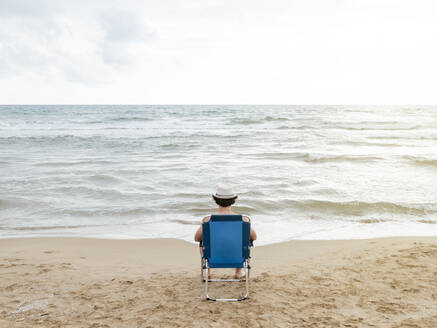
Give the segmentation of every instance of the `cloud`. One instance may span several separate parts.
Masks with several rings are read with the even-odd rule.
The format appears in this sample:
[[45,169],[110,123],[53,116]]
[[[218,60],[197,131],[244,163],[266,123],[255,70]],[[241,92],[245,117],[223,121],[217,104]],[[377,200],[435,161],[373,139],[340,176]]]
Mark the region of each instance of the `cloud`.
[[144,23],[138,16],[130,12],[122,10],[116,10],[112,9],[105,12],[99,18],[100,25],[103,31],[103,35],[99,42],[98,52],[105,64],[118,67],[121,66],[130,66],[134,55],[129,53],[131,46],[139,43],[139,44],[153,40],[154,34]]
[[[28,75],[35,75],[47,78],[60,75],[71,82],[91,84],[100,84],[111,80],[117,71],[129,69],[135,61],[132,50],[136,45],[141,46],[153,39],[153,34],[140,17],[136,13],[116,8],[87,7],[90,11],[83,11],[80,7],[83,1],[75,2],[61,6],[60,2],[40,0],[31,1],[15,0],[1,0],[0,5],[0,23],[2,27],[0,31],[0,80],[17,74]],[[77,3],[75,8],[70,4]]]
[[101,20],[101,24],[103,28],[105,40],[110,41],[118,42],[141,41],[146,39],[152,36],[152,35],[145,27],[143,23],[139,17],[132,13],[127,11],[119,10],[109,10],[100,16]]
[[59,2],[47,0],[2,0],[0,3],[0,16],[13,16],[26,17],[26,18],[44,15],[48,13],[57,9],[59,5]]
[[278,0],[273,4],[264,0],[146,0],[74,0],[0,0],[0,102],[23,102],[22,94],[27,94],[27,103],[127,103],[384,103],[435,103],[437,99],[432,86],[437,72],[435,35],[437,6],[434,0],[310,0]]

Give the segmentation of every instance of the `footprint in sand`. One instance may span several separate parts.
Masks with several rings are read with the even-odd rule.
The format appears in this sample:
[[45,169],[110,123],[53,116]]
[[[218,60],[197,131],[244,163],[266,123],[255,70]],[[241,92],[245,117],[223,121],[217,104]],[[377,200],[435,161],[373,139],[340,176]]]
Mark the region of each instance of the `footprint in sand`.
[[13,262],[22,261],[25,259],[17,258],[5,258],[4,260],[9,262]]
[[3,289],[6,291],[12,291],[17,287],[19,287],[19,285],[14,283],[15,284],[12,284],[8,286],[7,286]]
[[61,268],[66,269],[73,269],[72,264],[70,263],[61,263]]

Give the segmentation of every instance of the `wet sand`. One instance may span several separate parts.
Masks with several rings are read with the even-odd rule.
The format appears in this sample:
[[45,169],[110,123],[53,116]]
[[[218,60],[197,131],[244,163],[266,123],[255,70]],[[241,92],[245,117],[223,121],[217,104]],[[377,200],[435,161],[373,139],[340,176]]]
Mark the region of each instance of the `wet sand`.
[[[235,303],[208,302],[204,300],[204,285],[200,280],[199,250],[197,245],[173,239],[117,240],[74,238],[32,238],[0,240],[0,327],[187,327],[204,325],[215,327],[437,327],[437,236],[339,241],[294,241],[253,248],[249,300]],[[242,294],[243,284],[235,283],[230,285],[213,285],[210,292],[219,298]],[[232,276],[232,271],[220,270],[213,273],[215,277]]]

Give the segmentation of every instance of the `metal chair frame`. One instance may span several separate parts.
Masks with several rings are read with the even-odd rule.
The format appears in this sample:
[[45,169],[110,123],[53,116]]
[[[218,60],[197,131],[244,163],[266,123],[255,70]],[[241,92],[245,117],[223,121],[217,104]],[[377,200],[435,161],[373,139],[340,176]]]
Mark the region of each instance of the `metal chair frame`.
[[[221,301],[225,302],[227,301],[231,302],[242,301],[249,297],[249,286],[250,270],[251,266],[250,265],[250,257],[244,260],[243,267],[245,271],[245,275],[244,279],[208,279],[209,273],[210,268],[208,259],[203,257],[203,242],[200,240],[199,245],[201,252],[201,278],[205,285],[205,292],[206,300],[213,301]],[[213,282],[245,282],[245,294],[240,298],[214,298],[209,295],[209,283]],[[252,242],[250,239],[249,247],[254,247]],[[242,215],[249,219],[249,223],[251,222],[250,217],[246,215]]]

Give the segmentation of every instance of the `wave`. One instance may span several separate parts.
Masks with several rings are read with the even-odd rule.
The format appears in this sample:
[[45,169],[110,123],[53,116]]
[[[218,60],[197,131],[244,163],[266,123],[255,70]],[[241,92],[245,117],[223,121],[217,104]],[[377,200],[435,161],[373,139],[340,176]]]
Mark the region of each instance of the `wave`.
[[376,130],[393,131],[401,131],[418,130],[422,127],[417,125],[406,127],[395,127],[389,128],[374,126],[365,127],[347,126],[339,125],[333,124],[335,125],[323,127],[329,129],[352,130],[350,131],[372,131]]
[[230,120],[227,125],[235,125],[233,124],[240,125],[247,125],[258,124],[262,123],[262,121],[258,119],[240,118],[234,118]]
[[282,130],[286,130],[284,129],[291,130],[304,130],[319,129],[318,127],[306,125],[294,126],[281,125],[276,129]]
[[269,153],[263,152],[265,153],[252,153],[240,155],[243,156],[254,157],[264,159],[281,160],[300,160],[309,163],[316,163],[339,162],[371,162],[376,161],[383,160],[383,158],[378,156],[370,155],[334,155],[326,154],[306,153],[294,152],[296,153],[278,152]]
[[306,186],[313,185],[319,183],[315,180],[309,179],[301,179],[293,183],[295,185],[302,186]]
[[4,230],[23,231],[29,231],[46,230],[67,229],[76,229],[81,228],[96,227],[100,227],[104,225],[59,225],[57,226],[36,226],[16,227],[0,227],[0,230]]
[[431,213],[437,213],[437,209],[427,209],[421,204],[400,204],[388,202],[365,202],[361,201],[339,202],[335,202],[314,200],[310,200],[298,205],[304,208],[310,208],[320,210],[327,210],[335,213],[355,215],[363,215],[367,213],[386,213],[405,214],[421,216],[430,214]]
[[361,223],[368,224],[380,223],[392,221],[393,220],[387,219],[370,218],[368,219],[362,219],[357,222]]
[[152,119],[150,118],[135,116],[131,117],[120,117],[108,119],[108,121],[117,122],[135,121],[151,121]]
[[0,200],[0,209],[4,209],[29,208],[36,208],[47,205],[37,200],[34,200],[25,198],[21,198],[13,197],[15,198],[1,199]]
[[27,202],[23,199],[0,199],[0,209],[16,208],[17,207],[22,206]]
[[329,142],[329,144],[337,145],[341,145],[360,146],[381,147],[404,147],[405,145],[393,143],[374,142],[356,141],[332,141],[334,142]]
[[260,124],[267,122],[281,122],[290,121],[290,118],[284,117],[265,116],[265,117],[257,119],[245,118],[234,118],[230,120],[228,125],[231,124],[245,125]]
[[282,117],[278,117],[266,116],[265,118],[260,121],[269,121],[267,122],[274,121],[280,122],[283,121],[290,121],[290,118]]
[[373,213],[383,214],[387,213],[394,214],[404,214],[418,216],[423,216],[435,213],[437,213],[437,208],[430,205],[431,208],[427,208],[425,204],[400,204],[388,202],[368,202],[358,201],[338,202],[323,200],[316,200],[312,199],[308,200],[298,200],[285,199],[277,201],[265,201],[257,202],[259,206],[253,206],[258,209],[267,210],[286,210],[292,208],[307,212],[317,212],[336,215],[347,216],[362,216]]
[[17,206],[19,203],[19,202],[12,200],[10,200],[0,199],[0,209],[12,208]]
[[339,191],[333,188],[325,187],[323,188],[317,188],[311,191],[313,192],[320,195],[334,195],[339,194]]
[[59,167],[68,166],[66,167],[75,166],[79,166],[91,164],[102,164],[107,165],[116,164],[119,162],[107,160],[100,160],[90,159],[88,160],[68,161],[60,161],[40,162],[34,163],[33,166],[54,167]]
[[[164,135],[140,137],[134,135],[130,136],[125,135],[119,136],[114,136],[114,134],[106,135],[110,132],[104,132],[100,135],[95,135],[95,134],[87,136],[73,134],[67,135],[38,135],[14,136],[0,137],[0,144],[5,144],[9,145],[12,143],[35,143],[39,148],[54,145],[65,145],[63,144],[85,147],[112,147],[121,145],[121,146],[125,147],[141,145],[149,139],[159,139],[168,138],[172,139],[176,136],[168,136]],[[116,127],[115,130],[134,130],[131,128],[127,128],[125,129]],[[93,130],[92,133],[94,133],[98,130]],[[83,129],[88,131],[90,129]]]
[[137,216],[141,216],[155,214],[157,212],[149,208],[141,207],[132,208],[126,207],[120,207],[118,208],[109,208],[75,209],[71,208],[67,209],[58,209],[54,211],[56,215],[57,214],[75,217],[116,217]]
[[418,166],[432,167],[436,167],[437,169],[437,159],[433,159],[429,158],[419,157],[407,155],[401,157],[407,160],[411,163]]
[[362,121],[358,122],[353,122],[353,124],[357,125],[361,124],[365,124],[372,125],[372,124],[377,125],[395,125],[401,123],[398,121]]
[[334,155],[316,154],[305,153],[296,157],[306,162],[315,163],[338,162],[348,161],[351,162],[363,162],[378,161],[384,159],[378,156],[364,155]]
[[186,220],[180,219],[177,219],[173,220],[169,220],[170,222],[174,222],[179,223],[185,225],[200,225],[200,220]]
[[38,145],[38,147],[54,145],[62,145],[66,144],[70,145],[72,144],[83,143],[89,145],[90,143],[103,142],[113,142],[113,139],[100,136],[82,136],[70,134],[71,135],[56,135],[34,136],[18,136],[0,137],[0,144],[3,143],[7,144],[16,143],[34,143]]
[[195,149],[199,147],[201,145],[197,144],[188,144],[184,142],[180,142],[182,143],[169,143],[160,145],[159,148],[163,149],[164,150],[174,150],[178,149],[185,150]]
[[[245,133],[237,132],[234,130],[226,130],[222,133],[221,134],[212,132],[213,130],[210,131],[200,132],[189,133],[185,134],[176,133],[178,134],[172,134],[171,136],[157,137],[150,137],[149,139],[157,138],[161,139],[166,138],[170,139],[181,138],[185,139],[198,138],[196,137],[203,138],[226,139],[231,139],[239,137],[246,137],[251,134],[250,133],[244,132]],[[222,130],[216,130],[214,131],[224,131]]]
[[429,220],[421,219],[423,220],[421,220],[416,221],[422,223],[427,224],[437,224],[437,221]]
[[79,138],[88,139],[87,137],[83,137],[72,135],[49,135],[47,136],[14,136],[0,137],[0,140],[3,141],[7,142],[14,141],[28,140],[35,141],[44,141],[48,139],[68,139]]
[[430,140],[435,141],[437,140],[437,136],[428,136],[430,137],[424,136],[413,136],[395,135],[388,135],[384,136],[367,136],[368,139],[372,139],[391,140],[393,139],[398,140]]
[[241,205],[239,205],[237,204],[232,207],[235,211],[239,213],[243,213],[249,215],[255,212],[256,211],[255,207],[246,205],[247,206]]
[[[209,201],[212,206],[212,200],[208,197],[207,201],[202,200],[200,201],[188,201],[190,200],[173,201],[169,203],[164,203],[162,207],[171,212],[180,212],[182,211],[194,215],[208,215],[216,210],[215,207],[207,206]],[[250,206],[236,203],[233,207],[234,210],[239,213],[253,213],[255,210],[255,208]],[[194,200],[199,198],[199,194],[193,194],[192,196],[188,196],[191,194],[186,194],[187,199],[194,199]],[[170,197],[170,199],[176,199],[176,197],[172,195],[163,195],[163,197]]]
[[84,178],[88,179],[88,180],[100,183],[106,183],[110,184],[117,183],[121,183],[122,181],[121,179],[117,177],[112,175],[102,174],[94,174]]

